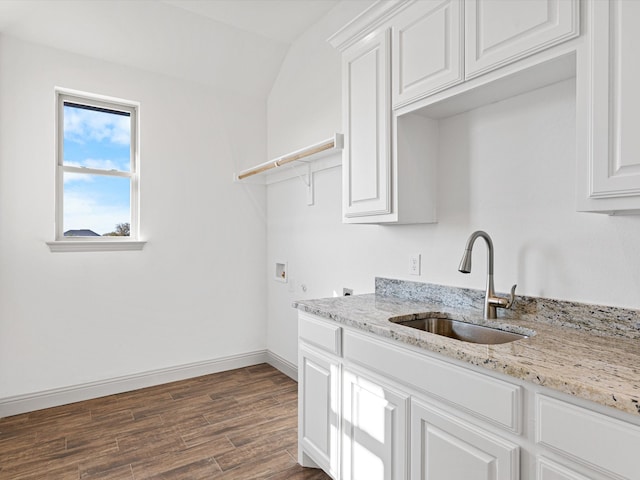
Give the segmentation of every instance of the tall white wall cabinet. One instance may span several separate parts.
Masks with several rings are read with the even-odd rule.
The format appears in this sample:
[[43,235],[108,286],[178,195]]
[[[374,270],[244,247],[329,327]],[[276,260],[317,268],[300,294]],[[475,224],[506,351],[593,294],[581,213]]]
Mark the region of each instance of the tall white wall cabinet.
[[579,210],[611,213],[640,212],[640,144],[638,112],[640,108],[640,93],[636,87],[640,82],[640,65],[637,48],[640,43],[640,2],[619,0],[585,2],[588,34],[578,56],[577,91],[578,177],[577,189]]
[[627,415],[625,420],[613,416],[610,408],[585,402],[508,376],[450,360],[443,356],[342,325],[301,311],[299,315],[301,374],[299,386],[300,404],[299,460],[303,465],[319,467],[338,480],[640,480],[640,459],[636,451],[640,441],[640,421]]
[[346,173],[343,180],[343,194],[346,218],[354,218],[388,214],[391,210],[390,187],[391,178],[390,165],[391,148],[390,139],[390,85],[389,65],[390,59],[390,31],[385,29],[348,49],[343,58],[343,90],[348,93],[344,108],[346,135],[345,149],[351,153],[343,158],[343,167]]

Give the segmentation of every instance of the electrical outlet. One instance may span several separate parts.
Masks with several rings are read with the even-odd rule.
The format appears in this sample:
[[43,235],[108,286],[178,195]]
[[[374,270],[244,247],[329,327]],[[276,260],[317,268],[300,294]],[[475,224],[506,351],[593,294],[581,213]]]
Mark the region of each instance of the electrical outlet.
[[413,254],[410,256],[409,265],[409,274],[414,275],[418,275],[418,277],[421,273],[421,255],[419,254]]

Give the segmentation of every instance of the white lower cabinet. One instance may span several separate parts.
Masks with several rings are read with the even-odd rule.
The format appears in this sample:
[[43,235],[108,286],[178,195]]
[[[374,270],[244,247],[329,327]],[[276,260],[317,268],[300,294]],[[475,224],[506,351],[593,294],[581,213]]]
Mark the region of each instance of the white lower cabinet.
[[299,463],[304,466],[319,467],[332,476],[338,479],[339,469],[339,394],[340,364],[335,359],[314,350],[302,344],[299,349]]
[[418,400],[413,400],[411,406],[411,480],[515,480],[519,478],[519,447],[498,437]]
[[603,414],[543,395],[537,395],[535,400],[536,414],[536,443],[544,448],[591,470],[599,472],[608,478],[640,480],[640,459],[637,454],[640,443],[640,426],[627,423]]
[[407,478],[407,453],[406,430],[409,398],[408,394],[384,385],[368,376],[345,367],[343,371],[343,408],[342,412],[343,444],[342,480],[403,480]]
[[485,373],[433,354],[304,313],[299,314],[299,461],[301,465],[321,468],[337,480],[640,480],[640,420],[603,406],[577,401],[571,397],[501,375]]
[[537,473],[536,480],[590,480],[590,479],[566,467],[556,463],[543,457],[540,457],[537,462]]

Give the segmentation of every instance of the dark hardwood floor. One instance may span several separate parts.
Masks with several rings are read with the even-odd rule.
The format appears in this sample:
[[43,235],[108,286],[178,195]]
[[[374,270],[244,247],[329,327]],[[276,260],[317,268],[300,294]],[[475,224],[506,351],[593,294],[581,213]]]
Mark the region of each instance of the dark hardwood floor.
[[50,479],[61,480],[182,479],[186,480],[215,479],[325,480],[330,478],[319,470],[302,468],[297,463],[297,384],[269,365],[264,364],[245,368],[0,419],[0,480]]

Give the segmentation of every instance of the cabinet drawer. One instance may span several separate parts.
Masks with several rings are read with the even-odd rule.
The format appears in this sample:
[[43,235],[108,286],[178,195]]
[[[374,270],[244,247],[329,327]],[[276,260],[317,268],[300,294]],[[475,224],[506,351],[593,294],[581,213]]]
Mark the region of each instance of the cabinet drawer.
[[522,393],[521,387],[441,361],[352,332],[345,332],[343,345],[345,358],[361,364],[372,370],[391,377],[465,410],[501,427],[517,433],[521,431]]
[[536,413],[537,421],[536,442],[578,462],[606,473],[612,473],[624,479],[640,480],[640,458],[637,451],[640,444],[640,427],[579,407],[539,394],[536,398]]
[[306,342],[336,355],[341,355],[341,336],[342,330],[339,326],[317,319],[311,315],[300,312],[298,319],[298,337]]

